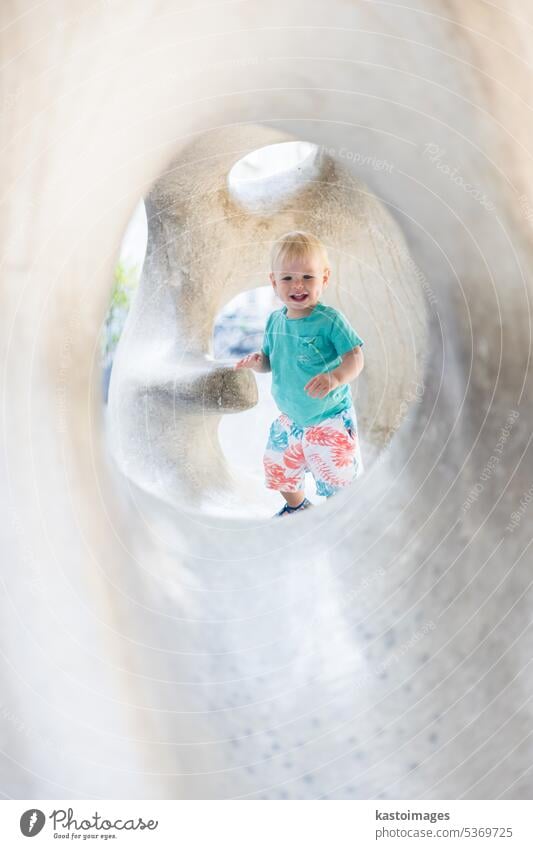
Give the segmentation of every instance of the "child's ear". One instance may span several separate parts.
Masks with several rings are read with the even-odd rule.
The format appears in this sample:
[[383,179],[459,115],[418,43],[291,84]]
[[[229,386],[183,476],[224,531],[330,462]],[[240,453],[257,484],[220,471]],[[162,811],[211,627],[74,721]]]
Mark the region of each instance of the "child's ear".
[[270,273],[269,276],[271,282],[274,289],[276,288],[276,284],[275,277],[274,273]]
[[323,282],[324,286],[326,286],[329,280],[330,273],[330,269],[331,268],[327,267],[324,269],[323,276]]

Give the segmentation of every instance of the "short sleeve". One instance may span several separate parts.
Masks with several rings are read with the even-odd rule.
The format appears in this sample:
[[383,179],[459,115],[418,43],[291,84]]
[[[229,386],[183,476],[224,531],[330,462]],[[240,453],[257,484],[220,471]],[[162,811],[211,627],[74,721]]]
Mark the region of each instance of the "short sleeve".
[[338,310],[331,328],[331,340],[339,356],[342,356],[357,346],[363,347],[364,342],[358,335],[344,315]]
[[261,347],[262,352],[265,356],[270,357],[271,350],[270,337],[271,315],[270,315],[267,320],[263,338],[262,349]]

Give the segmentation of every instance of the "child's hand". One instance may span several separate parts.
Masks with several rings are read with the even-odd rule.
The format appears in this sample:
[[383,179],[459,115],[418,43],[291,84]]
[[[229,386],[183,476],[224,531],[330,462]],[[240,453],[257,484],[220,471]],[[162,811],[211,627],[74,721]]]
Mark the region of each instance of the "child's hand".
[[263,356],[261,352],[256,352],[248,355],[238,361],[234,366],[235,369],[246,368],[251,369],[255,371],[262,372],[264,364],[263,361]]
[[339,379],[331,372],[327,373],[322,373],[315,376],[305,385],[304,389],[311,397],[322,398],[338,387],[340,383]]

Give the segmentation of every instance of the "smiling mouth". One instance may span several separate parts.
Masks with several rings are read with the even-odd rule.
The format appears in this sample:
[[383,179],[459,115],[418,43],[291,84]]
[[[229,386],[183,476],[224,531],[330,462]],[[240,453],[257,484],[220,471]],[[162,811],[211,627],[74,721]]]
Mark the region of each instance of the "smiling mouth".
[[291,299],[297,301],[297,302],[301,302],[307,299],[308,296],[306,292],[302,294],[294,294],[290,296]]

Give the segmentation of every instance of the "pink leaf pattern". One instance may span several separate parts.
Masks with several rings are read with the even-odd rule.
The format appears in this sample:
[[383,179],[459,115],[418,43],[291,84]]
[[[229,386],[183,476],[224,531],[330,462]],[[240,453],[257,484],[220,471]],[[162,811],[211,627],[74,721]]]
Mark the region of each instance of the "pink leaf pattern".
[[355,451],[355,444],[347,446],[337,446],[332,448],[331,453],[332,460],[337,467],[348,466],[353,462]]
[[300,485],[300,480],[296,477],[287,476],[283,467],[265,458],[264,463],[267,487],[271,488],[280,489],[283,487],[288,491],[292,489],[298,489]]
[[322,479],[336,486],[345,486],[349,481],[335,475],[330,469],[327,463],[323,460],[319,454],[313,454],[309,457],[309,461],[313,463],[313,469],[319,472]]
[[293,469],[298,469],[304,464],[305,460],[303,448],[301,442],[297,442],[287,448],[283,455],[284,462],[287,467]]
[[328,426],[317,426],[306,429],[305,438],[308,443],[325,446],[352,447],[353,443],[350,440],[347,434]]

